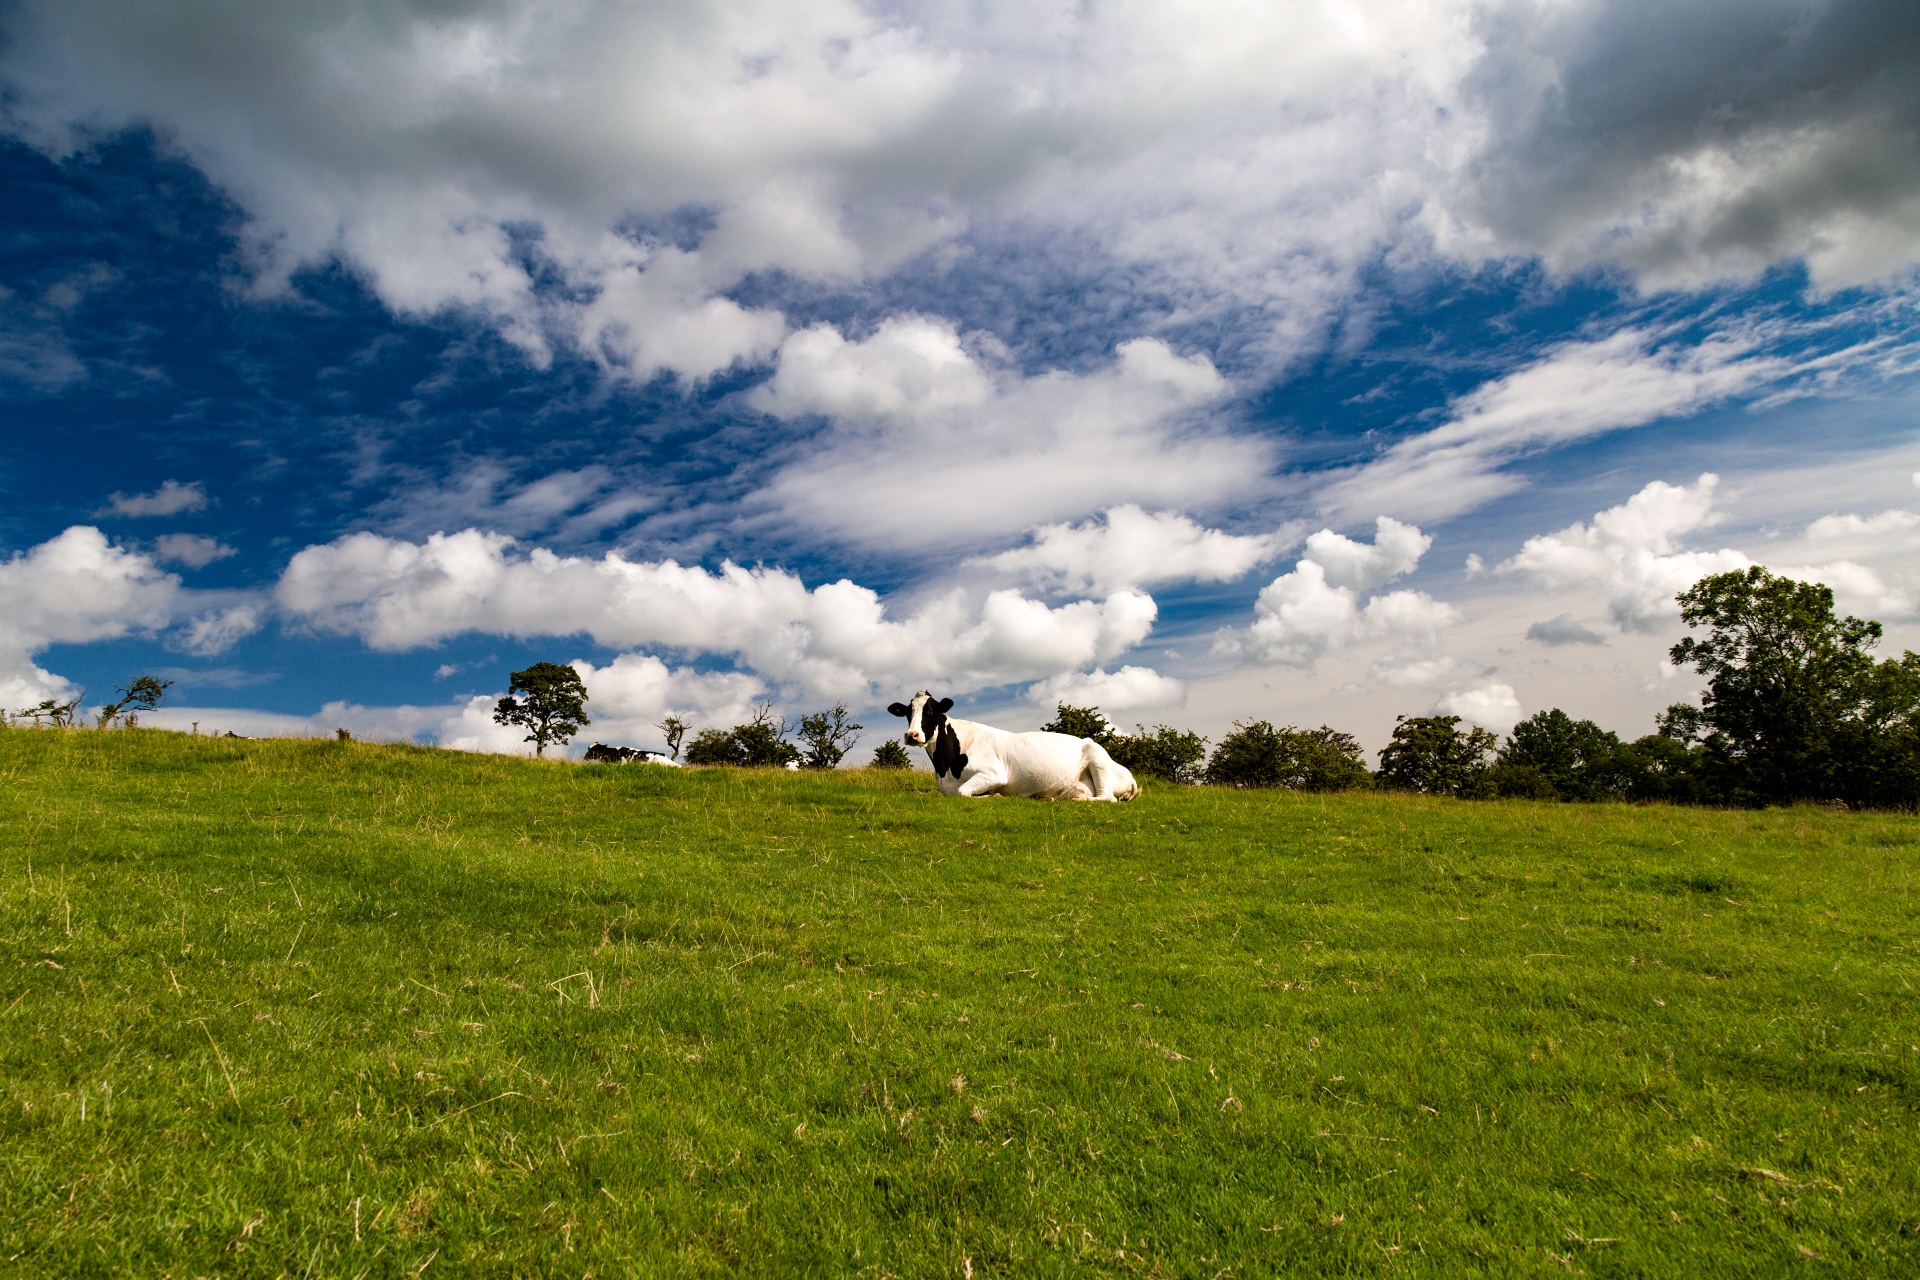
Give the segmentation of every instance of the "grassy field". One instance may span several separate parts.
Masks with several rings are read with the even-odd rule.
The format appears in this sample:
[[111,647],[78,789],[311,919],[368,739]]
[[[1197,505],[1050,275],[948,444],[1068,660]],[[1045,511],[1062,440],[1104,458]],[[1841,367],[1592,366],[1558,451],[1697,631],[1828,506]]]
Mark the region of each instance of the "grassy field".
[[591,767],[354,744],[0,730],[0,1269],[9,1274],[178,1276],[587,1275],[1913,1275],[1920,1272],[1920,820],[1806,810],[1748,813],[1152,789],[1130,806],[950,800],[922,777]]

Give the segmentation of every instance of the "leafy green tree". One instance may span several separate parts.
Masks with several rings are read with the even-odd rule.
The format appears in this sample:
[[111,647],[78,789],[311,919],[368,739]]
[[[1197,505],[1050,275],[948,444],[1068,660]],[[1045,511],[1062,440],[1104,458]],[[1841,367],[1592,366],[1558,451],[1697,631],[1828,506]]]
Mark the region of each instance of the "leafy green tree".
[[117,700],[104,706],[99,713],[98,727],[103,729],[111,726],[115,719],[122,716],[127,727],[135,726],[138,712],[156,710],[163,704],[167,690],[175,682],[144,675],[136,678],[127,685],[116,687],[116,693],[121,695]]
[[1813,799],[1895,804],[1912,803],[1914,738],[1920,713],[1920,660],[1912,654],[1877,664],[1868,652],[1883,634],[1879,622],[1835,616],[1831,588],[1782,577],[1758,567],[1706,577],[1678,596],[1685,623],[1708,634],[1683,638],[1669,653],[1674,664],[1693,668],[1708,680],[1700,705],[1676,704],[1662,714],[1662,733],[1703,747],[1702,775],[1718,799],[1757,806]]
[[704,766],[719,765],[742,765],[746,763],[745,751],[732,729],[710,727],[700,731],[686,747],[685,758],[687,764]]
[[1588,720],[1575,721],[1561,709],[1544,710],[1515,726],[1501,750],[1489,778],[1497,794],[1518,798],[1594,801],[1619,796],[1625,789],[1615,758],[1622,745],[1617,735]]
[[1203,781],[1208,741],[1200,735],[1161,723],[1150,730],[1137,723],[1135,735],[1112,734],[1106,746],[1114,760],[1138,776],[1152,777],[1183,784],[1196,784]]
[[510,673],[509,695],[499,700],[493,715],[495,723],[528,729],[524,740],[534,742],[537,756],[543,756],[545,747],[551,743],[565,744],[581,728],[591,723],[584,710],[588,695],[578,672],[570,666],[548,662],[540,662],[524,670]]
[[725,730],[714,728],[702,730],[686,748],[686,762],[695,765],[729,765],[743,767],[781,767],[800,761],[801,751],[787,739],[788,727],[783,718],[775,720],[771,699],[756,706],[752,719],[748,723]]
[[874,752],[868,768],[884,770],[904,770],[913,768],[911,760],[900,741],[890,737],[880,743]]
[[671,759],[678,759],[682,743],[689,728],[687,724],[676,716],[668,715],[656,727],[660,729],[664,737]]
[[800,762],[804,768],[821,769],[835,769],[858,739],[859,732],[865,726],[851,721],[845,702],[839,702],[826,711],[803,715],[796,733],[803,747]]
[[1622,745],[1615,754],[1612,769],[1622,792],[1628,800],[1678,803],[1700,803],[1710,798],[1700,774],[1704,749],[1661,734],[1652,734]]
[[1110,721],[1097,707],[1075,707],[1063,702],[1056,704],[1056,718],[1042,726],[1042,731],[1060,733],[1093,740],[1111,751],[1115,734]]
[[1390,744],[1381,750],[1378,780],[1383,787],[1426,794],[1481,798],[1492,793],[1488,764],[1498,740],[1494,734],[1481,728],[1460,729],[1460,716],[1399,717]]
[[1357,739],[1327,726],[1306,730],[1293,726],[1277,729],[1265,720],[1246,723],[1236,722],[1233,730],[1223,738],[1206,765],[1205,778],[1210,784],[1241,787],[1279,787],[1296,790],[1324,792],[1367,787],[1371,780]]

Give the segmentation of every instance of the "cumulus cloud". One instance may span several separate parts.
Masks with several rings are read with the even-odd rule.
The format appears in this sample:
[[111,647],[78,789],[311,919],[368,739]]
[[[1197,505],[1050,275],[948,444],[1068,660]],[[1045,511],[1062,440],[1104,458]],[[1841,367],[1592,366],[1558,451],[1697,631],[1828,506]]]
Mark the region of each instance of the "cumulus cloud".
[[1184,705],[1187,687],[1183,681],[1165,676],[1150,668],[1127,665],[1113,671],[1098,670],[1063,674],[1034,684],[1027,692],[1028,701],[1047,708],[1062,703],[1078,706],[1096,706],[1108,714],[1165,710]]
[[1558,532],[1529,539],[1518,554],[1496,568],[1499,574],[1522,575],[1548,588],[1595,588],[1604,593],[1612,620],[1624,631],[1655,631],[1679,617],[1675,595],[1706,575],[1746,567],[1752,561],[1736,550],[1690,551],[1678,549],[1681,536],[1706,528],[1712,521],[1717,476],[1707,472],[1691,486],[1677,486],[1658,481],[1651,482],[1623,504],[1598,513],[1590,523],[1576,523]]
[[1523,717],[1516,690],[1506,683],[1493,682],[1478,687],[1450,692],[1437,699],[1434,710],[1440,714],[1457,715],[1467,722],[1500,734],[1508,733]]
[[158,568],[148,556],[111,545],[98,528],[74,526],[52,539],[0,563],[0,703],[12,708],[72,692],[69,682],[36,666],[31,657],[49,645],[118,638],[139,631],[155,631],[167,626],[186,605],[179,578]]
[[1821,288],[1900,278],[1920,259],[1920,33],[1902,0],[1842,0],[1810,6],[1793,0],[1736,4],[1501,4],[1486,11],[1487,46],[1469,91],[1491,125],[1477,154],[1459,169],[1447,210],[1461,221],[1456,234],[1494,254],[1536,253],[1561,270],[1605,263],[1626,265],[1650,288],[1690,287],[1729,277],[1750,277],[1783,260],[1802,259]]
[[1627,328],[1601,339],[1564,344],[1533,364],[1486,383],[1454,402],[1444,424],[1392,446],[1379,458],[1348,471],[1323,489],[1320,502],[1329,510],[1366,514],[1385,510],[1413,518],[1441,518],[1469,510],[1519,487],[1523,481],[1502,468],[1528,454],[1617,430],[1643,426],[1664,418],[1682,417],[1786,374],[1792,366],[1784,358],[1755,354],[1756,336],[1726,332],[1697,344],[1662,342],[1646,331]]
[[202,486],[197,482],[183,484],[168,478],[152,493],[130,495],[116,492],[111,495],[108,508],[103,514],[132,518],[166,516],[204,510],[208,501]]
[[234,548],[225,545],[215,539],[193,534],[167,534],[154,539],[154,557],[158,562],[178,564],[190,569],[199,569],[217,561],[237,554]]
[[980,544],[1053,520],[1116,504],[1182,507],[1224,502],[1256,492],[1273,469],[1273,444],[1196,422],[1194,413],[1226,396],[1229,387],[1205,355],[1181,356],[1156,338],[1122,342],[1109,365],[1081,375],[1057,370],[1030,376],[967,352],[951,327],[915,322],[909,354],[904,330],[884,331],[858,344],[815,343],[782,349],[779,368],[759,404],[772,413],[835,413],[835,429],[810,444],[808,456],[781,469],[756,500],[787,522],[846,541],[899,548]]
[[726,564],[716,572],[677,563],[564,557],[538,547],[521,555],[508,537],[469,530],[416,543],[361,533],[295,554],[279,581],[275,598],[286,613],[321,630],[357,635],[375,648],[402,650],[468,632],[520,636],[585,634],[610,647],[663,646],[685,651],[739,656],[758,674],[823,697],[860,697],[880,684],[939,683],[956,690],[1041,678],[1111,660],[1147,637],[1158,611],[1151,597],[1130,590],[1053,607],[1005,589],[976,600],[960,589],[932,599],[910,616],[895,621],[876,592],[845,579],[810,589],[791,572]]
[[1096,592],[1174,582],[1218,582],[1234,580],[1276,556],[1292,540],[1285,531],[1256,535],[1234,535],[1205,527],[1177,512],[1149,512],[1127,503],[1079,524],[1061,523],[1045,525],[1032,531],[1028,545],[995,555],[979,557],[970,563],[1001,572],[1019,574],[1047,589],[1077,593]]
[[1326,529],[1312,536],[1294,570],[1273,580],[1256,599],[1254,624],[1235,643],[1256,662],[1309,669],[1323,656],[1362,641],[1388,639],[1416,647],[1427,647],[1459,616],[1452,606],[1416,591],[1404,590],[1374,596],[1362,604],[1362,596],[1392,578],[1411,572],[1432,541],[1418,529],[1383,516],[1377,519],[1374,544],[1362,544]]
[[1550,646],[1581,645],[1603,645],[1607,643],[1606,637],[1579,623],[1570,612],[1564,612],[1551,619],[1533,623],[1527,628],[1526,639]]

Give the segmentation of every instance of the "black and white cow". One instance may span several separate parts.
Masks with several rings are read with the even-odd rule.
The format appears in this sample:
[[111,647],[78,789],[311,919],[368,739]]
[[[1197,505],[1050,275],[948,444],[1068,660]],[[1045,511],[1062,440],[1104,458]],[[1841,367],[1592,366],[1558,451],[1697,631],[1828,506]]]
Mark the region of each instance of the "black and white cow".
[[679,763],[664,753],[648,750],[625,747],[608,746],[597,741],[585,751],[584,759],[588,762],[596,762],[622,764],[633,763],[654,764],[679,768]]
[[908,719],[904,742],[927,749],[941,790],[949,794],[976,797],[996,794],[1054,800],[1124,801],[1134,799],[1141,791],[1135,778],[1095,741],[1051,732],[1014,733],[946,715],[954,705],[951,698],[936,699],[925,690],[915,693],[911,704],[891,703],[889,713]]

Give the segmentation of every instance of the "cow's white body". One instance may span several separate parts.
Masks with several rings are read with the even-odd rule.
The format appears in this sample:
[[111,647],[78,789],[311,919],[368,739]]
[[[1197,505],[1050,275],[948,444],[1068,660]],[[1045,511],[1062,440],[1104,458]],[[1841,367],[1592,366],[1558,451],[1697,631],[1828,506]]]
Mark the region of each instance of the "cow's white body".
[[895,713],[908,715],[907,744],[925,747],[933,763],[940,788],[945,793],[969,797],[1004,795],[1053,800],[1125,801],[1137,797],[1140,789],[1136,779],[1095,741],[1052,732],[1009,732],[979,723],[945,717],[950,699],[928,706],[931,696],[922,690],[909,705],[895,703]]
[[1130,771],[1113,760],[1105,749],[1092,740],[1051,732],[1014,733],[971,721],[949,719],[967,760],[958,777],[942,775],[938,783],[945,793],[971,797],[1002,795],[1054,800],[1126,801],[1136,797],[1140,787]]

